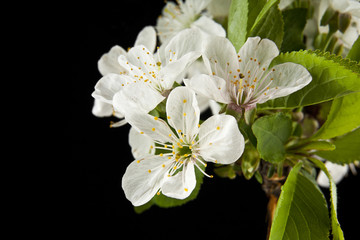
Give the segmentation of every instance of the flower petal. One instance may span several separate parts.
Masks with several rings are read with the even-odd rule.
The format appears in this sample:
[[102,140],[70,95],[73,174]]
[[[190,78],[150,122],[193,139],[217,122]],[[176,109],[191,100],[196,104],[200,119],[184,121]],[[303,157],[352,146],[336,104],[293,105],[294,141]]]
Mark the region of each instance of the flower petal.
[[126,84],[133,81],[130,77],[124,75],[112,74],[112,73],[106,75],[99,80],[95,86],[95,90],[92,94],[92,96],[96,99],[97,99],[106,103],[112,104],[112,101],[114,96],[123,86],[128,85]]
[[174,138],[174,134],[165,121],[161,119],[142,112],[135,108],[127,108],[125,111],[125,118],[129,124],[142,134],[145,134],[149,137],[155,141],[158,141],[162,143],[167,143],[177,141]]
[[166,162],[167,158],[163,157],[153,157],[153,158],[141,160],[136,160],[131,163],[127,168],[125,173],[122,179],[122,187],[125,193],[126,198],[135,206],[139,206],[144,204],[152,199],[152,198],[160,188],[165,178],[167,169],[161,166]]
[[241,48],[238,53],[239,57],[240,67],[241,72],[245,74],[249,71],[254,72],[255,68],[263,69],[263,68],[267,69],[273,59],[279,54],[279,50],[274,42],[268,39],[262,39],[259,37],[249,37],[245,43]]
[[198,146],[195,148],[199,150],[199,154],[205,161],[225,164],[229,164],[234,162],[239,159],[242,154],[244,150],[244,139],[238,128],[235,118],[229,115],[214,115],[206,120],[200,127],[199,134]]
[[175,61],[179,59],[190,52],[201,52],[203,48],[203,36],[200,30],[196,29],[185,29],[176,34],[169,42],[166,46],[164,50],[164,54],[166,62],[167,63],[169,63]]
[[167,196],[170,197],[178,199],[184,199],[188,197],[192,192],[196,185],[196,179],[194,166],[193,162],[189,161],[188,163],[183,165],[183,170],[179,172],[174,176],[169,177],[165,177],[166,180],[161,188],[162,193]]
[[192,24],[192,27],[194,27],[198,28],[204,33],[208,36],[211,35],[223,37],[226,37],[226,32],[222,26],[221,25],[210,18],[204,15],[202,16]]
[[153,26],[147,26],[142,29],[137,36],[134,46],[143,45],[152,53],[154,52],[156,44],[156,32]]
[[191,78],[191,80],[185,79],[184,80],[185,85],[190,88],[194,90],[195,92],[215,101],[228,104],[232,102],[231,97],[228,92],[226,84],[227,84],[225,80],[219,77],[215,76],[211,76],[203,74],[199,75],[197,75]]
[[161,47],[159,51],[162,64],[162,69],[160,70],[161,78],[165,79],[166,89],[171,88],[174,82],[180,80],[177,78],[181,77],[192,63],[201,56],[202,44],[202,36],[201,32],[197,29],[185,29],[174,36],[165,47]]
[[152,155],[155,153],[154,142],[151,138],[144,134],[142,134],[135,129],[136,128],[131,128],[129,132],[129,145],[131,146],[131,150],[133,155],[136,159],[142,158],[147,156]]
[[94,99],[94,104],[92,110],[93,115],[97,116],[98,117],[107,117],[112,115],[113,113],[113,108],[111,104],[100,101],[101,100]]
[[156,74],[158,72],[158,68],[156,65],[153,54],[143,45],[137,45],[129,50],[128,54],[127,55],[125,59],[122,55],[119,59],[118,58],[119,63],[124,66],[125,69],[127,67],[128,71],[135,76],[142,76],[144,72],[146,77],[147,76],[148,76],[150,71],[151,73],[153,70]]
[[260,93],[261,95],[257,103],[263,103],[268,100],[286,96],[306,86],[311,82],[312,78],[309,72],[301,65],[289,62],[280,64],[273,67],[270,73],[265,80],[262,80],[270,83],[268,91],[266,94]]
[[210,74],[215,75],[224,79],[228,81],[229,74],[234,74],[238,75],[237,69],[239,68],[238,60],[235,48],[232,44],[228,39],[223,37],[214,36],[209,38],[203,57],[205,66],[206,66]]
[[114,73],[119,74],[119,73],[124,71],[124,70],[119,64],[117,60],[120,55],[126,55],[126,51],[121,47],[116,45],[117,46],[112,47],[109,52],[102,55],[98,62],[98,69],[100,73],[104,76],[110,73]]
[[200,118],[200,112],[195,94],[196,93],[186,87],[177,87],[169,94],[167,102],[166,107],[167,116],[169,124],[179,133],[185,134],[185,138],[190,141],[194,135],[198,134],[198,125]]
[[[340,182],[344,177],[347,173],[349,168],[348,165],[343,165],[345,166],[340,165],[327,161],[326,160],[325,165],[331,175],[333,179],[336,184]],[[326,175],[323,171],[320,171],[318,176],[317,179],[317,183],[322,187],[330,188],[329,187],[329,180]]]
[[152,110],[161,102],[165,99],[159,92],[152,88],[152,86],[148,83],[138,82],[134,82],[125,86],[124,86],[122,90],[117,92],[114,97],[113,105],[116,111],[122,112],[126,112],[126,109],[130,108],[137,111],[141,111],[147,113]]
[[160,78],[164,79],[163,85],[165,89],[170,89],[175,81],[180,82],[182,76],[184,76],[185,72],[192,63],[201,56],[201,52],[189,52],[182,57],[176,61],[168,64],[163,68],[160,71]]

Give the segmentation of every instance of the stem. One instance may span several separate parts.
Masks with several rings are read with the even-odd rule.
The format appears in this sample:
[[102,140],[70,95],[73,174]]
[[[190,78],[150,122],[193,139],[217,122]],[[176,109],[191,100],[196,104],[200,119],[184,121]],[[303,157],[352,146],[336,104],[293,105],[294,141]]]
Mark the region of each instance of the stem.
[[268,240],[270,236],[270,232],[278,201],[281,192],[281,188],[285,182],[290,170],[290,167],[286,165],[284,166],[277,166],[279,167],[283,167],[283,169],[282,176],[279,176],[276,172],[270,177],[268,177],[268,173],[270,169],[271,169],[273,165],[267,162],[262,162],[261,168],[260,172],[263,178],[263,181],[262,188],[266,194],[269,199],[267,207],[267,220],[268,224],[267,233],[267,238]]
[[268,240],[270,236],[270,232],[272,224],[276,209],[278,200],[278,197],[274,195],[271,194],[269,197],[269,201],[267,207],[267,218],[268,224],[267,233],[267,237],[266,239]]

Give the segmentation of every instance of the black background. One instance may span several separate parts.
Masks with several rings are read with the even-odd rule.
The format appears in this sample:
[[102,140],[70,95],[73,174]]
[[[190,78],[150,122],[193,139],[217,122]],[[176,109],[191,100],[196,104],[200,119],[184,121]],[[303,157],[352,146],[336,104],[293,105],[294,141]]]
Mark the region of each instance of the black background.
[[[164,3],[164,1],[123,1],[116,5],[108,5],[104,4],[76,9],[73,13],[75,18],[67,37],[72,46],[68,53],[72,69],[70,86],[72,91],[71,117],[67,122],[66,133],[71,137],[72,157],[67,163],[69,175],[67,192],[64,200],[68,206],[66,213],[68,220],[82,236],[106,236],[111,235],[115,238],[143,238],[170,239],[176,236],[184,238],[197,236],[209,239],[233,237],[237,239],[266,239],[266,211],[267,199],[260,186],[255,179],[248,181],[238,177],[234,180],[222,179],[216,176],[212,179],[205,178],[197,199],[179,207],[164,209],[154,206],[149,210],[139,215],[135,213],[131,204],[126,198],[121,188],[121,178],[128,164],[133,160],[128,143],[129,125],[119,128],[109,128],[110,118],[98,118],[92,115],[93,98],[91,96],[94,86],[101,76],[97,69],[97,62],[101,55],[109,51],[112,46],[119,45],[125,48],[133,46],[139,30],[148,25],[155,25]],[[354,184],[360,178],[351,175],[338,184],[338,215],[346,239],[359,239],[359,184]],[[323,189],[329,199],[328,190]],[[210,166],[208,173],[213,174]]]

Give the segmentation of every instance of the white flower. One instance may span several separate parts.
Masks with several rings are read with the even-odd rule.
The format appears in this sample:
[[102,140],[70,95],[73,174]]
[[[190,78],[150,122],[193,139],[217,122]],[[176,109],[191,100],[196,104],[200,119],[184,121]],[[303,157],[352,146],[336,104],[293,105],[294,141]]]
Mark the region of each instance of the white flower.
[[[145,147],[145,152],[139,153],[142,157],[135,160],[128,167],[122,179],[122,187],[127,197],[135,207],[146,203],[156,194],[161,192],[166,196],[179,199],[183,199],[189,196],[195,187],[196,183],[195,172],[196,167],[206,176],[211,177],[202,170],[201,165],[206,166],[206,162],[211,162],[225,164],[229,164],[235,162],[241,155],[244,149],[244,139],[238,129],[236,121],[234,117],[227,115],[218,115],[208,118],[203,124],[199,125],[200,113],[195,94],[193,91],[185,87],[177,87],[169,94],[166,106],[167,119],[165,121],[157,117],[137,111],[137,109],[127,109],[126,115],[126,119],[139,134],[135,137],[139,140],[142,134],[150,144],[151,140],[155,143],[150,146],[150,151],[148,156],[149,147],[147,143],[142,143]],[[151,149],[161,149],[163,153],[156,155],[151,155]]]
[[201,32],[207,35],[216,35],[225,37],[226,33],[222,26],[203,14],[202,15],[202,11],[207,7],[211,0],[187,0],[184,2],[181,0],[177,1],[179,5],[176,5],[172,2],[168,2],[164,8],[162,14],[158,19],[156,27],[159,35],[160,41],[165,44],[168,41],[179,32],[184,29],[189,28],[196,28],[201,30]]
[[142,134],[134,128],[132,127],[129,132],[129,146],[130,144],[132,154],[135,159],[139,159],[140,158],[149,156],[154,155],[155,151],[155,147],[154,149],[155,144],[154,142],[151,138],[144,134]]
[[[339,165],[326,160],[325,165],[331,175],[333,179],[336,184],[340,182],[345,176],[347,173],[349,168],[348,165]],[[330,188],[329,187],[329,180],[325,173],[322,171],[320,171],[318,176],[317,179],[317,183],[322,187]]]
[[[98,62],[98,69],[100,73],[104,76],[111,73],[118,74],[124,71],[123,67],[119,64],[118,59],[119,55],[127,55],[127,51],[117,45],[112,47],[109,52],[102,55]],[[142,45],[146,46],[153,54],[156,44],[156,34],[155,29],[151,26],[147,26],[141,30],[137,36],[134,46]],[[115,113],[111,104],[95,99],[94,104],[92,111],[93,114],[98,117],[104,117],[114,115],[119,118],[125,117],[119,113]]]
[[210,4],[208,5],[207,9],[211,15],[215,18],[223,20],[224,19],[228,16],[231,3],[231,0],[212,0]]
[[[123,71],[116,74],[111,73],[106,75],[98,81],[92,96],[96,99],[106,103],[112,105],[115,112],[124,117],[124,108],[135,108],[147,113],[155,108],[160,102],[164,100],[175,82],[183,73],[191,63],[201,56],[201,33],[197,30],[192,30],[188,29],[179,33],[170,41],[166,47],[161,47],[155,55],[143,45],[136,46],[130,49],[126,55],[119,56],[118,61]],[[121,120],[116,126],[125,124],[126,120]]]
[[279,54],[279,50],[273,41],[256,37],[249,38],[241,48],[237,54],[234,47],[228,39],[220,37],[212,37],[208,41],[203,58],[206,66],[209,72],[209,75],[202,74],[194,77],[190,80],[184,80],[185,84],[198,93],[204,95],[221,103],[230,104],[231,108],[237,111],[246,110],[254,108],[257,103],[263,103],[268,100],[288,95],[300,89],[309,84],[312,78],[308,71],[301,65],[293,63],[285,63],[277,65],[269,69],[270,62]]
[[313,44],[317,35],[320,34],[328,34],[330,29],[328,25],[324,26],[321,25],[321,21],[325,14],[328,9],[332,9],[333,11],[343,15],[346,15],[351,18],[349,19],[350,23],[346,30],[342,32],[339,30],[336,31],[334,36],[337,37],[340,44],[343,44],[344,48],[343,56],[347,56],[346,55],[349,49],[350,49],[360,33],[360,2],[353,0],[318,0],[314,1],[311,1],[311,6],[309,7],[313,9],[313,15],[311,19],[308,19],[304,30],[304,35],[306,35],[306,44],[308,49],[313,49]]
[[337,36],[341,42],[342,42],[345,49],[345,53],[346,55],[351,48],[353,44],[359,36],[360,32],[360,2],[352,0],[341,0],[343,1],[335,0],[337,1],[333,0],[329,2],[331,6],[342,14],[345,14],[351,17],[350,23],[347,29],[343,32],[342,32],[338,30],[335,34],[336,38]]

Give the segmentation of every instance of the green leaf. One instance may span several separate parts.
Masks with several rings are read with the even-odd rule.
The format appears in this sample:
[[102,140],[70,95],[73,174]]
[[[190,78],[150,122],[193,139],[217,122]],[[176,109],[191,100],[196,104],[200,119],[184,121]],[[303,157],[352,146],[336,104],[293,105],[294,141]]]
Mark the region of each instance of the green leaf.
[[230,164],[228,165],[222,165],[218,167],[214,168],[214,173],[220,177],[224,178],[235,179],[236,175],[236,172],[234,170],[234,166]]
[[228,30],[228,37],[234,46],[237,52],[239,50],[241,46],[245,43],[246,39],[246,34],[248,14],[248,1],[246,0],[233,0],[231,3],[229,11]]
[[296,149],[296,151],[307,151],[311,150],[326,151],[333,151],[335,149],[335,145],[330,143],[326,141],[312,141],[314,142],[310,142],[305,145],[302,146]]
[[289,51],[294,51],[302,49],[305,49],[305,45],[303,41],[303,31],[306,23],[307,9],[305,8],[294,8],[296,9],[292,9],[283,11],[284,27],[284,36],[283,41],[281,47],[281,51],[284,52]]
[[353,45],[348,54],[347,57],[348,58],[359,62],[360,60],[360,36],[359,36]]
[[241,169],[244,176],[247,180],[251,179],[254,174],[257,170],[260,163],[260,157],[258,152],[255,147],[251,144],[246,144],[245,146],[245,150],[242,156],[241,157]]
[[284,145],[290,136],[292,131],[292,123],[290,119],[281,112],[276,114],[262,117],[256,120],[252,127],[253,132],[257,139],[257,150],[259,151],[261,158],[272,163],[277,163],[283,161],[285,158],[285,149]]
[[[200,190],[201,185],[203,182],[203,177],[204,175],[196,168],[195,167],[196,181],[196,186],[190,195],[190,196],[185,199],[177,199],[168,197],[162,194],[158,195],[155,195],[153,199],[152,200],[156,205],[160,207],[165,208],[180,206],[192,200],[196,199],[197,196]],[[200,166],[201,167],[205,168],[206,167]]]
[[308,85],[296,92],[287,96],[268,101],[264,104],[258,105],[258,108],[263,109],[275,109],[294,108],[316,104],[331,100],[351,93],[360,91],[360,65],[347,59],[344,59],[338,56],[328,54],[319,52],[307,51],[300,51],[296,52],[281,54],[273,60],[271,66],[287,62],[293,62],[303,65],[309,71],[312,76],[312,81]]
[[327,169],[324,163],[314,158],[309,158],[309,159],[326,174],[329,180],[330,184],[330,188],[331,206],[331,222],[332,230],[333,240],[344,240],[344,238],[343,233],[337,218],[337,194],[336,185],[331,175]]
[[330,152],[320,151],[313,153],[321,157],[334,163],[341,164],[348,164],[360,159],[360,128],[357,128],[357,129],[347,134],[342,137],[337,138],[333,143],[336,147],[336,149],[335,150]]
[[312,137],[312,139],[328,139],[343,135],[348,132],[360,126],[360,114],[359,116],[360,108],[360,93],[354,93],[345,96],[341,98],[334,99],[329,113],[326,122],[322,126]]
[[308,50],[309,53],[314,53],[318,56],[320,57],[324,57],[326,60],[330,60],[335,62],[359,75],[360,75],[360,64],[356,61],[354,61],[348,58],[344,58],[341,56],[335,54],[329,53],[331,52],[326,52],[319,50],[311,51],[313,50]]
[[233,0],[230,7],[229,12],[228,28],[227,33],[228,31],[228,37],[235,47],[237,52],[245,42],[247,38],[247,34],[250,30],[253,25],[258,14],[265,4],[266,0]]
[[248,32],[247,36],[250,37],[258,36],[262,38],[266,38],[274,41],[278,48],[280,49],[281,45],[283,41],[284,31],[284,23],[282,18],[282,14],[278,7],[279,0],[269,0],[265,5],[260,12],[251,28]]
[[299,239],[303,240],[312,239],[328,239],[329,231],[329,219],[326,201],[319,188],[310,180],[299,173],[302,164],[298,163],[291,171],[282,189],[279,199],[270,233],[270,240]]

